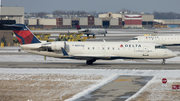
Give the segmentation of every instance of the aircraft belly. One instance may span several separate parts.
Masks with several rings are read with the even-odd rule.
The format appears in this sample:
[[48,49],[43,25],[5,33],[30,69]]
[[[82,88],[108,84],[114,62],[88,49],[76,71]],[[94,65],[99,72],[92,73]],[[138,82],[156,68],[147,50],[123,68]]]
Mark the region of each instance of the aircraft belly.
[[65,56],[61,53],[59,54],[58,54],[54,52],[43,51],[29,50],[24,50],[24,51],[34,54],[46,56],[60,58]]

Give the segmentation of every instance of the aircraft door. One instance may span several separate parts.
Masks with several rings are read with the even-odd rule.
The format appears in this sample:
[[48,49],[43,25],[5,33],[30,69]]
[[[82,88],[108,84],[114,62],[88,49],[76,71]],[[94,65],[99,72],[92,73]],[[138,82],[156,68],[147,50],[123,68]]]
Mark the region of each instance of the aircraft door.
[[104,45],[103,44],[101,49],[103,53],[104,51],[105,53],[106,48],[105,50],[106,46]]
[[144,52],[143,50],[143,56],[149,56],[148,46],[144,46],[143,48]]

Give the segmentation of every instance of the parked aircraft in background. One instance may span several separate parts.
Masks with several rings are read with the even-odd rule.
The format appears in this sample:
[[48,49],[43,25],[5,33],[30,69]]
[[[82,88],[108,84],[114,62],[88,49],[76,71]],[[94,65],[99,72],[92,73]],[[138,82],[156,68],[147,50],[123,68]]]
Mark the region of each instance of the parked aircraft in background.
[[93,35],[93,37],[98,34],[104,34],[105,37],[107,33],[108,32],[104,29],[98,29],[100,28],[96,29],[90,29],[88,28],[84,29],[80,29],[82,28],[78,25],[76,25],[78,33],[79,32],[80,33],[87,34],[87,37],[89,37],[89,35]]
[[165,64],[165,59],[174,57],[177,55],[162,45],[161,44],[151,43],[130,42],[79,42],[74,42],[58,41],[42,43],[38,40],[34,34],[30,32],[28,28],[25,25],[21,24],[12,24],[14,25],[9,25],[13,30],[15,34],[21,45],[20,45],[23,50],[28,52],[31,53],[40,55],[53,57],[60,58],[74,59],[85,60],[87,65],[90,65],[97,60],[103,60],[124,59],[163,59],[162,65],[163,64]]
[[88,38],[90,36],[88,35],[93,35],[93,37],[96,35],[100,34],[104,34],[105,37],[107,33],[108,32],[104,29],[87,29],[89,28],[85,29],[80,29],[82,28],[78,25],[76,25],[77,29],[78,30],[69,30],[71,31],[67,30],[32,30],[31,32],[35,33],[36,34],[67,34],[76,33],[77,34],[82,33],[86,35],[87,35]]
[[165,46],[169,46],[180,45],[180,36],[172,35],[174,36],[139,36],[135,37],[128,41],[131,42],[152,42],[161,44]]

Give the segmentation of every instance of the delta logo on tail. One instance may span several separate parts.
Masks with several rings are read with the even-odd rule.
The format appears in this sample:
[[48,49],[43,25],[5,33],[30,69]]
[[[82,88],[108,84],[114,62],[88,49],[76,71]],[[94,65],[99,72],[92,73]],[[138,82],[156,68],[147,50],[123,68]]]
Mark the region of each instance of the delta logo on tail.
[[78,25],[76,25],[77,29],[78,30],[82,28]]
[[32,32],[29,31],[29,30],[25,25],[21,24],[12,24],[14,25],[9,25],[9,27],[11,27],[17,38],[21,45],[24,44],[40,43],[41,43]]

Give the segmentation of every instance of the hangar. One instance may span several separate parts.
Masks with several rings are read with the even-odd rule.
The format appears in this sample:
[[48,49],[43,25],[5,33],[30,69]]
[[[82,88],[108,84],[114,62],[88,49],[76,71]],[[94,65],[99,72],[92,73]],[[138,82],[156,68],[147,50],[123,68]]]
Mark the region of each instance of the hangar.
[[136,14],[120,13],[119,14],[108,12],[110,13],[103,14],[99,14],[99,16],[97,17],[102,18],[122,18],[122,26],[125,28],[136,28],[149,27],[147,26],[153,27],[154,21],[154,15],[141,13],[142,14]]
[[1,15],[0,13],[1,17],[1,20],[15,20],[16,22],[17,23],[24,24],[24,7],[1,7]]
[[29,26],[30,27],[40,28],[44,29],[61,28],[75,28],[75,25],[78,24],[82,27],[89,28],[136,28],[149,27],[153,27],[154,21],[154,15],[147,14],[141,13],[143,14],[127,14],[121,13],[123,14],[117,14],[109,12],[110,13],[104,14],[99,14],[99,16],[97,18],[93,16],[82,17],[66,18],[47,19],[37,18],[33,19],[35,18],[29,19],[25,19],[25,24]]
[[86,17],[80,17],[68,18],[64,18],[48,19],[38,19],[40,18],[25,19],[25,24],[30,27],[40,28],[44,29],[61,28],[76,28],[76,26],[74,25],[79,24],[81,27],[86,28],[122,28],[122,18],[96,18],[93,16],[88,16]]

